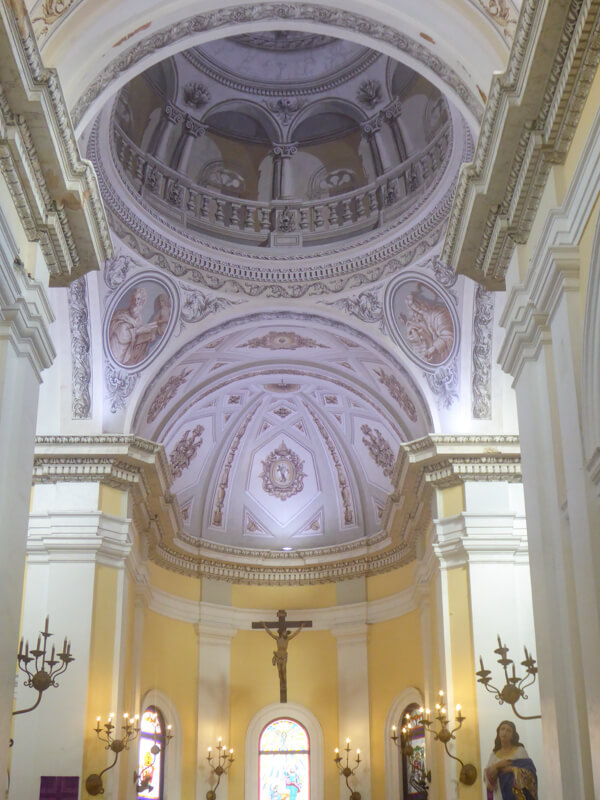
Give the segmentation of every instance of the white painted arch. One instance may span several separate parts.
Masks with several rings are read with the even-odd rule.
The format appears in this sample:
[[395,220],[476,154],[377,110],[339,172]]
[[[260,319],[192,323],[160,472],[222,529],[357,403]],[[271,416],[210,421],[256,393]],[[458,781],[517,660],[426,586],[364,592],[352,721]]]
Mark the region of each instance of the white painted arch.
[[400,726],[402,712],[407,706],[413,703],[423,706],[424,700],[421,691],[415,687],[408,687],[397,695],[391,705],[386,718],[384,733],[385,751],[385,774],[386,800],[397,800],[401,797],[403,764],[400,750],[391,738],[392,725]]
[[262,731],[269,722],[282,717],[293,719],[300,723],[308,732],[310,744],[310,794],[311,800],[324,800],[324,755],[323,750],[324,744],[321,726],[316,716],[304,706],[294,703],[276,703],[263,707],[250,721],[247,731],[245,745],[245,800],[256,800],[258,783],[258,752],[259,738]]

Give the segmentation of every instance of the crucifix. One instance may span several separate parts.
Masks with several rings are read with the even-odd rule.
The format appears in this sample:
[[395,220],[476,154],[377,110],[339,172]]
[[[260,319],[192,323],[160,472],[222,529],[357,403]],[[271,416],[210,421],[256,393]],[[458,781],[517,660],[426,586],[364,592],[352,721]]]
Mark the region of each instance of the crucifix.
[[[289,641],[295,637],[305,628],[312,627],[312,621],[291,622],[287,623],[286,618],[287,615],[285,610],[280,610],[277,612],[278,622],[263,622],[265,621],[252,622],[252,629],[259,629],[263,628],[271,638],[275,640],[277,647],[273,653],[272,664],[277,666],[280,684],[280,702],[284,703],[287,702],[287,679],[286,668],[288,655],[287,651]],[[277,629],[277,634],[273,633],[271,629]],[[292,633],[292,628],[298,628]]]

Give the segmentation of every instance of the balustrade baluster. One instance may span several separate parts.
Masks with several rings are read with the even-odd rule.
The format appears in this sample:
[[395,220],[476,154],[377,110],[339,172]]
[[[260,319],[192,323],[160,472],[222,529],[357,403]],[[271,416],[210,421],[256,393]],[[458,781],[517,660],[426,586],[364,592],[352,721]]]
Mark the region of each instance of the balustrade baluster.
[[225,216],[224,211],[225,201],[219,198],[216,201],[217,209],[216,207],[215,220],[220,224],[224,223]]
[[260,208],[260,229],[262,233],[269,232],[271,227],[270,220],[270,208],[266,207]]
[[307,230],[309,227],[309,210],[305,207],[301,207],[300,212],[300,221],[299,226],[301,230]]
[[343,220],[345,224],[352,223],[353,221],[353,216],[351,206],[351,199],[345,199],[342,204],[343,208]]
[[240,204],[231,202],[230,225],[235,226],[239,226],[239,214]]
[[250,231],[254,229],[254,221],[253,210],[251,206],[245,206],[244,217],[244,226],[245,230],[250,230]]
[[201,195],[202,199],[199,211],[199,216],[205,219],[209,217],[209,207],[210,199],[208,195]]
[[338,225],[337,202],[331,202],[327,204],[329,211],[329,226],[332,227]]
[[324,220],[323,220],[321,207],[317,206],[313,208],[313,222],[315,229],[321,228],[324,224]]

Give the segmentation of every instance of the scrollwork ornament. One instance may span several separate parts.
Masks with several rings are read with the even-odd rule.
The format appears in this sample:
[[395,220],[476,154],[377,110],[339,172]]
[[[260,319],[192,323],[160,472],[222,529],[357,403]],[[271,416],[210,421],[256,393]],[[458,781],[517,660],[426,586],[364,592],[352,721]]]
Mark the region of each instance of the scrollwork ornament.
[[458,399],[458,377],[457,360],[455,359],[448,364],[435,370],[434,372],[423,372],[423,376],[425,377],[432,392],[437,398],[440,406],[447,409]]
[[87,286],[86,277],[82,277],[70,284],[68,292],[69,319],[71,335],[72,389],[72,419],[88,419],[91,415],[91,398],[90,385],[92,376],[91,355],[91,342]]
[[362,321],[368,323],[378,323],[381,331],[385,333],[386,327],[383,303],[379,297],[379,290],[366,290],[353,297],[347,297],[339,300],[328,302],[327,305],[332,305],[343,310]]
[[222,310],[232,305],[240,303],[244,301],[233,301],[223,297],[211,297],[200,291],[194,291],[186,290],[183,294],[183,298],[181,306],[181,317],[184,322],[189,323],[199,322],[211,314]]
[[136,266],[134,260],[129,256],[123,254],[119,254],[108,260],[106,263],[103,274],[106,285],[112,290],[117,289],[125,280],[131,268]]
[[105,379],[110,401],[110,409],[111,413],[116,414],[125,407],[128,398],[133,391],[137,383],[139,377],[139,373],[124,373],[118,370],[111,364],[107,362],[105,369]]
[[474,304],[472,364],[472,414],[475,419],[491,419],[492,414],[491,399],[492,351],[494,300],[494,294],[478,284],[476,291]]

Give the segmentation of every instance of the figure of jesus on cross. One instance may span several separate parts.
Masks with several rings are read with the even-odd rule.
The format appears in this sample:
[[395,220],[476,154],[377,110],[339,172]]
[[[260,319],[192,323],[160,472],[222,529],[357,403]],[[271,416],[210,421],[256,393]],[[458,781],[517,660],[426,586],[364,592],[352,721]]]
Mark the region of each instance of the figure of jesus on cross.
[[[290,622],[286,624],[286,617],[287,615],[285,610],[280,610],[277,612],[278,622],[263,622],[265,621],[252,622],[252,629],[258,629],[263,628],[267,633],[276,643],[277,647],[273,653],[272,664],[277,666],[280,684],[280,702],[284,703],[287,702],[287,672],[286,672],[288,653],[288,643],[300,633],[303,628],[312,627],[312,621]],[[277,634],[273,633],[271,629],[277,629]],[[292,632],[291,628],[296,628],[299,630]]]

